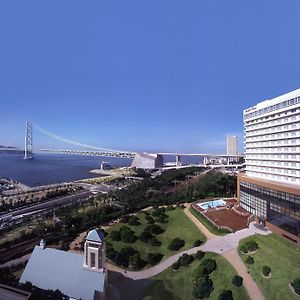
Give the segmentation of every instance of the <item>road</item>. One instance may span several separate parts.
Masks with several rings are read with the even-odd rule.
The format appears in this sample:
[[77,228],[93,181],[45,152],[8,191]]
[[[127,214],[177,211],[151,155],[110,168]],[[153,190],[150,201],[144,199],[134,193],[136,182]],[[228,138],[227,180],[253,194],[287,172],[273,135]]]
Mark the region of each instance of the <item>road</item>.
[[43,210],[54,208],[58,206],[62,206],[65,205],[82,201],[93,195],[93,193],[89,191],[85,191],[80,193],[73,195],[57,198],[51,200],[45,201],[41,203],[26,207],[25,207],[11,211],[11,212],[0,215],[1,220],[2,219],[9,218],[10,216],[16,219],[20,217],[20,218],[25,214],[31,214],[38,213]]

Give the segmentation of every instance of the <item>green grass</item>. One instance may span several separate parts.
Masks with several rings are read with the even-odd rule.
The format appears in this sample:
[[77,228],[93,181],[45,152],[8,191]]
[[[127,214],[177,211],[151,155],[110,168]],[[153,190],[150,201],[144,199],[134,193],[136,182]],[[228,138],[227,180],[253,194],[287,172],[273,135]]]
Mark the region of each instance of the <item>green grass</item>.
[[206,219],[202,214],[197,211],[192,207],[189,208],[190,212],[213,234],[222,236],[232,232],[228,231],[230,230],[223,229],[219,229]]
[[[144,300],[172,299],[181,300],[190,300],[194,299],[192,295],[193,284],[192,281],[192,275],[194,271],[200,263],[197,259],[190,266],[180,267],[179,270],[175,272],[170,268],[159,274],[151,278],[154,280],[146,289],[144,293]],[[220,255],[212,253],[206,253],[205,258],[211,257],[216,260],[217,268],[210,276],[214,284],[214,288],[208,299],[217,299],[222,289],[228,289],[232,290],[234,299],[245,300],[249,299],[248,295],[244,287],[237,288],[232,283],[233,276],[237,274],[231,265]],[[163,281],[164,289],[161,287]]]
[[[167,248],[170,242],[173,238],[177,237],[185,241],[185,246],[178,251],[182,251],[186,249],[192,248],[195,240],[199,239],[205,242],[206,238],[199,230],[189,219],[181,208],[177,208],[174,210],[166,211],[166,213],[169,217],[168,222],[164,224],[159,223],[155,223],[165,230],[162,234],[157,235],[156,238],[162,243],[161,246],[152,246],[148,244],[144,243],[139,240],[132,244],[119,241],[111,241],[108,234],[107,241],[112,243],[115,250],[119,251],[121,248],[131,246],[140,253],[142,258],[146,259],[148,253],[153,252],[158,252],[164,255],[164,259],[176,253],[176,251],[172,251]],[[135,226],[131,226],[127,224],[122,223],[118,223],[114,225],[107,230],[108,233],[114,230],[118,230],[122,226],[127,226],[131,228],[135,233],[138,236],[148,224],[146,222],[144,213],[140,213],[136,216],[139,218],[141,225]],[[151,209],[149,212],[151,213]]]
[[[257,235],[244,239],[240,243],[240,247],[245,241],[252,240],[258,242],[259,249],[252,256],[254,259],[254,264],[250,265],[248,268],[253,278],[261,289],[266,299],[274,300],[291,299],[300,299],[289,290],[288,284],[297,277],[300,277],[300,249],[296,245],[277,235],[271,234],[272,235],[265,236]],[[261,272],[264,265],[267,265],[271,267],[271,279],[266,279],[261,276]],[[248,256],[239,251],[241,257],[244,262]]]

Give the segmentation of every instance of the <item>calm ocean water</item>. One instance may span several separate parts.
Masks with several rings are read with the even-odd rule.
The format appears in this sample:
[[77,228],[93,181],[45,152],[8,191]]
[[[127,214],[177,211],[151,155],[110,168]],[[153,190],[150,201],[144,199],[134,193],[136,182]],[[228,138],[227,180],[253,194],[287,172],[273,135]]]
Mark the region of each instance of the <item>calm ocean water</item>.
[[[99,168],[102,161],[108,162],[111,166],[116,167],[131,166],[132,159],[116,158],[94,157],[63,155],[34,154],[34,159],[30,160],[23,160],[23,154],[0,154],[0,177],[4,177],[11,178],[32,187],[36,186],[63,182],[95,177],[95,175],[88,172],[92,169]],[[202,163],[202,158],[192,157],[182,157],[181,159],[183,164],[194,163]],[[165,162],[175,161],[175,157],[164,157]]]
[[53,155],[43,154],[35,154],[32,160],[23,160],[23,154],[0,154],[0,177],[4,177],[11,178],[32,187],[41,185],[50,184],[87,178],[95,177],[96,176],[88,172],[92,169],[99,168],[102,161],[107,161],[110,165],[115,167],[120,166],[129,166],[131,163],[131,159],[97,157]]

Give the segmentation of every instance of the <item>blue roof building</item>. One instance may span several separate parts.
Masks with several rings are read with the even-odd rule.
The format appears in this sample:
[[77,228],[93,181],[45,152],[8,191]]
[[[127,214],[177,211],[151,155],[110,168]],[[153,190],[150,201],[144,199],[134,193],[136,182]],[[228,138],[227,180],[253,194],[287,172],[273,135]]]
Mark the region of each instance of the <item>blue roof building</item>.
[[84,247],[84,255],[49,248],[45,248],[44,241],[41,241],[40,246],[36,246],[19,281],[21,283],[31,282],[33,285],[43,289],[58,290],[73,299],[92,300],[101,300],[105,298],[105,290],[107,278],[107,272],[105,268],[105,251],[104,236],[102,232],[97,230],[93,230],[88,233]]

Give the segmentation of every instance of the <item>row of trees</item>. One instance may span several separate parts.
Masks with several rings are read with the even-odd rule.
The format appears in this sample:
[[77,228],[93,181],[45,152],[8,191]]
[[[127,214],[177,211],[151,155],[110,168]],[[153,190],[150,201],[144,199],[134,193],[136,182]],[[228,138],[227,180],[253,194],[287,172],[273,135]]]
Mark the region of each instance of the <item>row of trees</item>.
[[230,175],[212,171],[201,177],[197,181],[193,181],[175,192],[172,189],[175,180],[181,180],[185,179],[187,175],[199,172],[200,168],[188,168],[184,169],[167,171],[155,178],[146,178],[141,182],[134,184],[123,190],[119,190],[114,194],[114,198],[124,206],[129,211],[136,208],[142,208],[151,205],[158,205],[182,202],[191,202],[197,199],[202,198],[219,196],[226,197],[230,197],[236,195],[236,177]]

